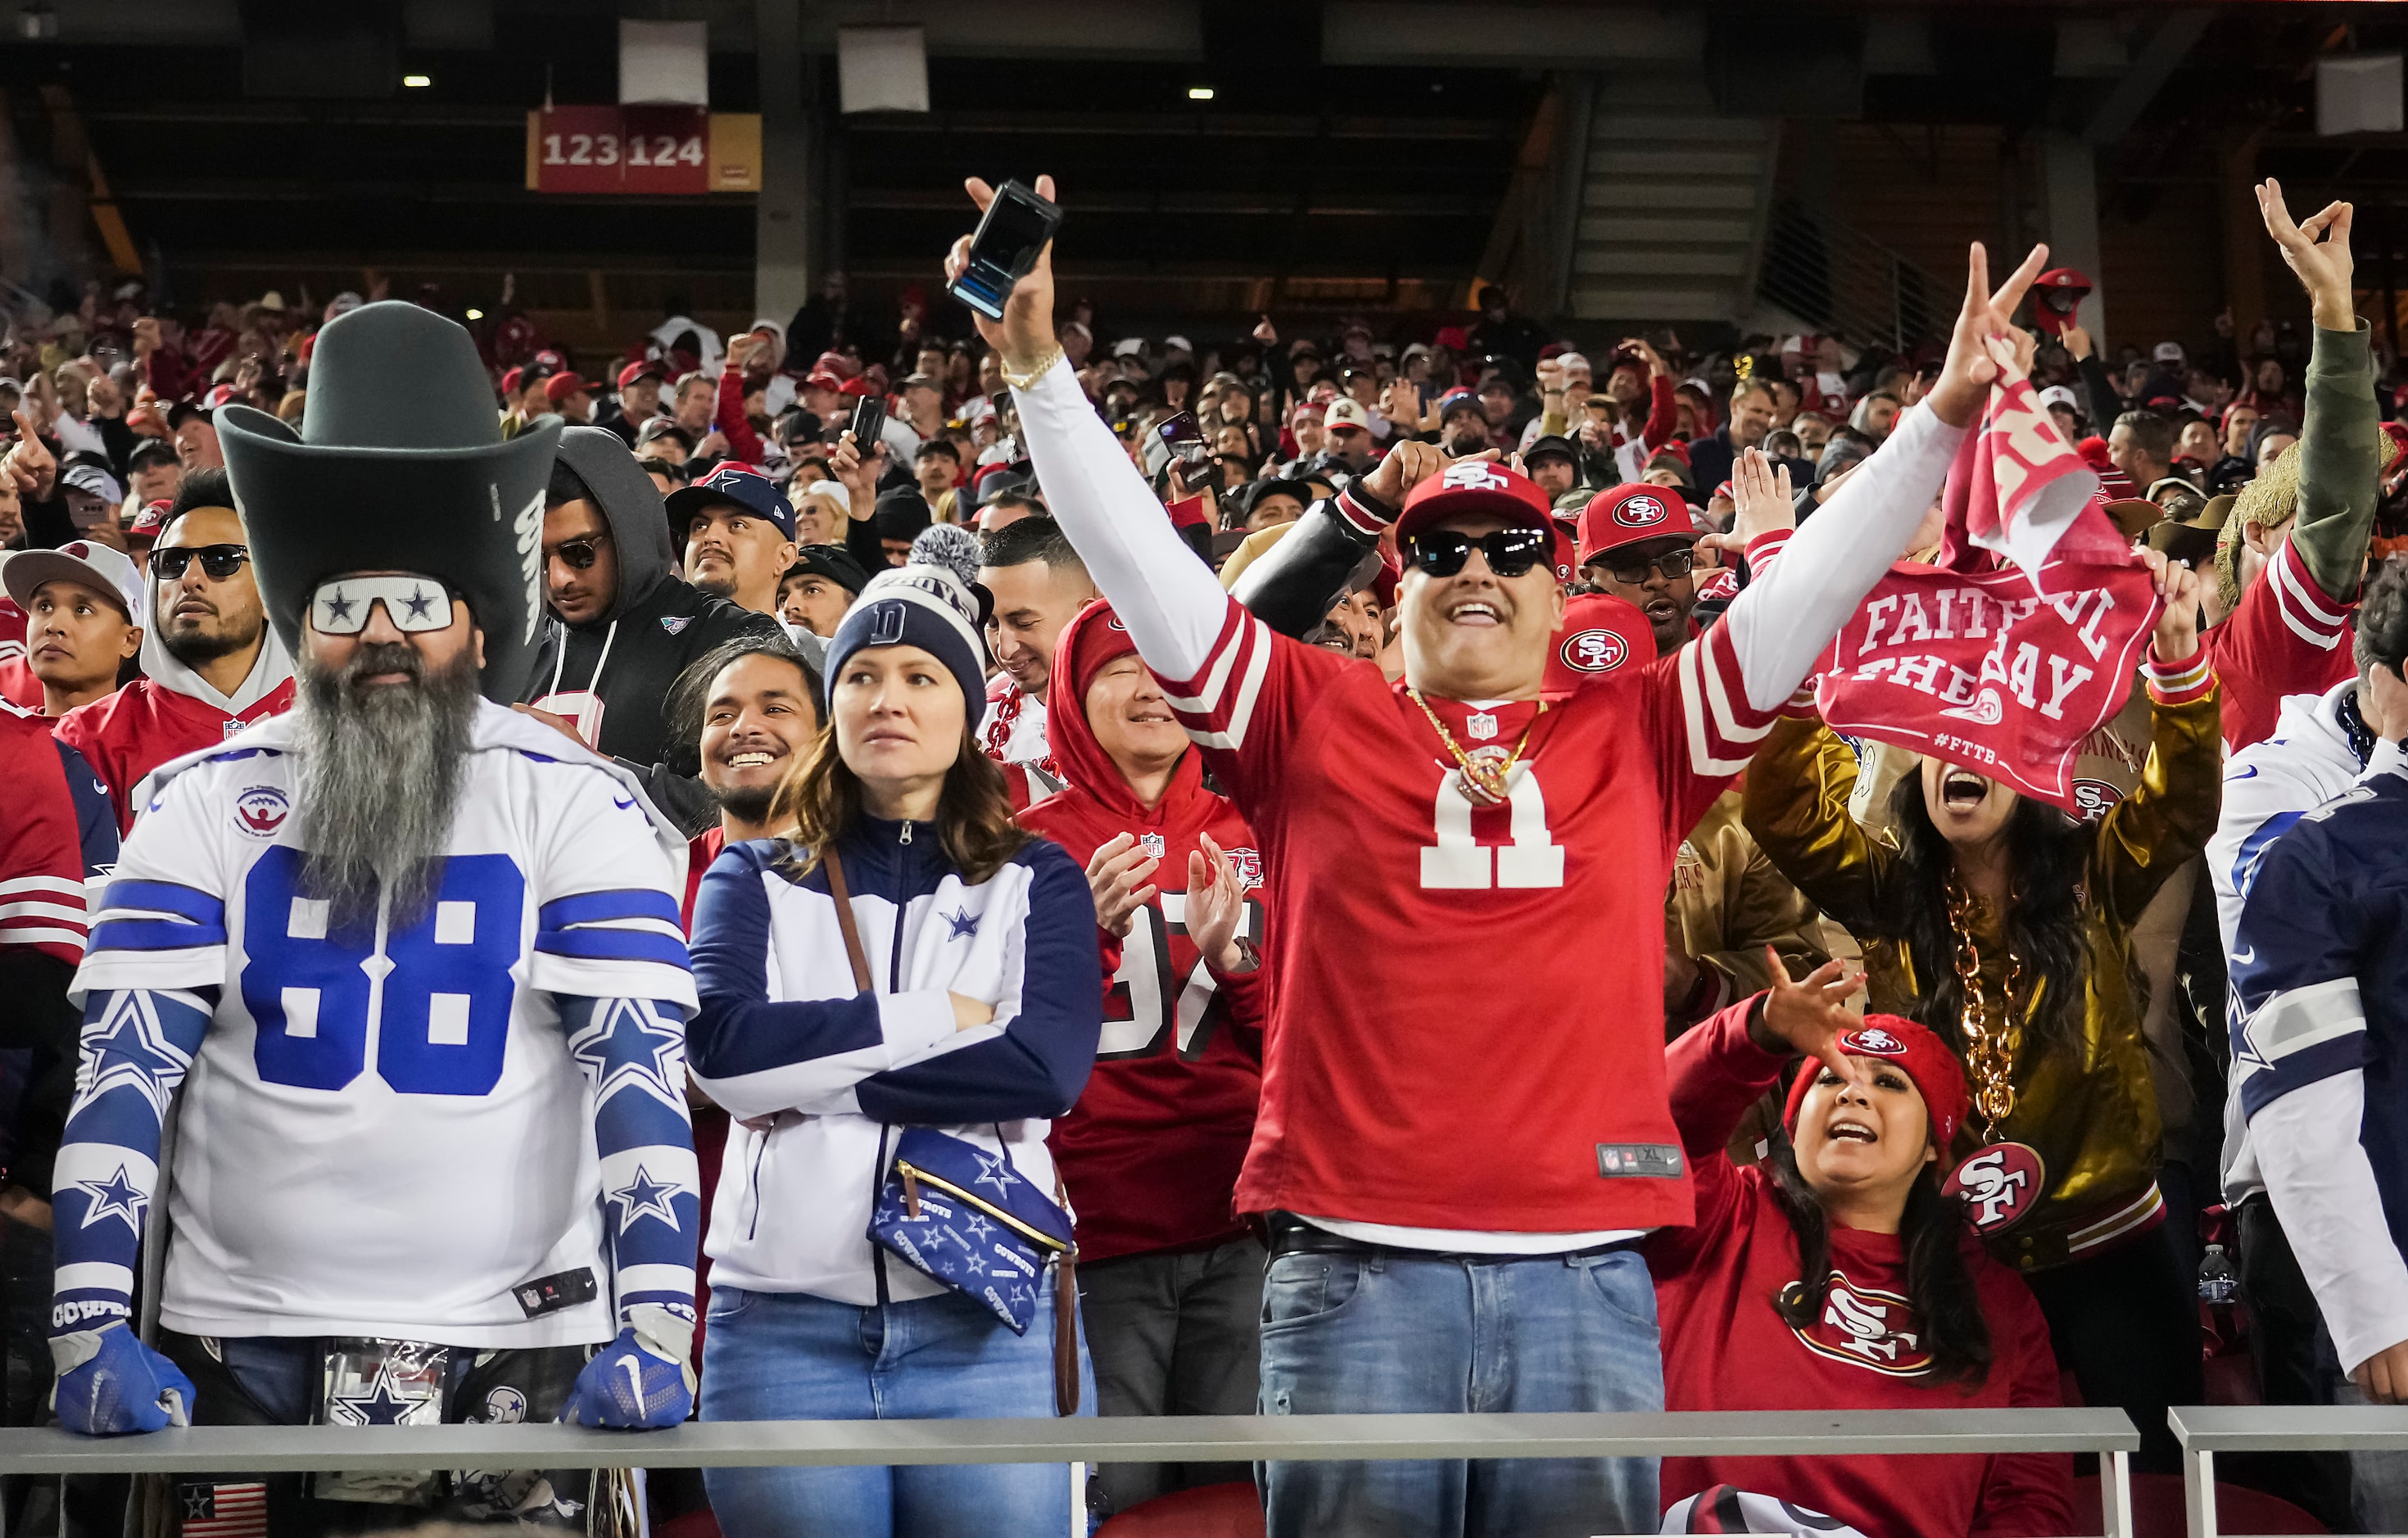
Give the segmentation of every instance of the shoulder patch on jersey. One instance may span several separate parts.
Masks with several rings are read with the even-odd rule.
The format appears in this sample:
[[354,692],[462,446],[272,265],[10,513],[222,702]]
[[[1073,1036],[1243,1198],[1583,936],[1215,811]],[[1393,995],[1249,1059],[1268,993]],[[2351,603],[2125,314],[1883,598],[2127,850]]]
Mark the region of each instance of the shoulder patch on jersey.
[[666,632],[673,636],[681,634],[692,622],[693,616],[662,616],[659,623]]
[[253,785],[244,789],[235,799],[232,821],[238,831],[263,839],[274,839],[291,812],[291,799],[282,788],[267,785]]

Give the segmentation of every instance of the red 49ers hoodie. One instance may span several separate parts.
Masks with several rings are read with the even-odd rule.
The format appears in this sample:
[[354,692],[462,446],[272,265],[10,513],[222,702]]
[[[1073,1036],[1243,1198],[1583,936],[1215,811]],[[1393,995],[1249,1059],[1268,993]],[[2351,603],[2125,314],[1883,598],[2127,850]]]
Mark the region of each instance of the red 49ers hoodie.
[[[1097,600],[1074,618],[1059,636],[1046,730],[1066,787],[1023,812],[1021,825],[1059,843],[1083,867],[1098,847],[1124,833],[1134,834],[1161,863],[1154,881],[1161,891],[1137,916],[1109,982],[1097,1065],[1073,1111],[1054,1122],[1049,1141],[1077,1217],[1082,1259],[1214,1246],[1244,1232],[1233,1211],[1234,1186],[1252,1136],[1260,1092],[1264,975],[1221,975],[1205,964],[1183,925],[1187,858],[1206,832],[1228,854],[1249,887],[1242,933],[1262,942],[1261,863],[1249,828],[1231,803],[1203,787],[1199,753],[1184,752],[1158,805],[1144,807],[1097,741],[1082,706],[1086,689],[1101,667],[1135,648],[1109,606]],[[1113,944],[1106,935],[1106,966],[1114,967]]]
[[[1810,1330],[1793,1330],[1772,1306],[1778,1291],[1799,1278],[1799,1248],[1763,1167],[1735,1168],[1722,1151],[1746,1108],[1775,1082],[1784,1060],[1756,1048],[1745,1028],[1753,999],[1719,1012],[1665,1049],[1670,1109],[1694,1171],[1696,1226],[1657,1229],[1646,1247],[1658,1295],[1668,1410],[1959,1409],[2059,1405],[2058,1375],[2044,1319],[2022,1280],[1969,1240],[1964,1250],[1990,1331],[1994,1360],[1980,1387],[1928,1382],[1919,1327],[1907,1303],[1904,1253],[1899,1236],[1831,1227],[1832,1280],[1820,1321]],[[1872,1538],[2020,1538],[2070,1531],[2071,1459],[2066,1455],[1665,1459],[1660,1495],[1667,1506],[1718,1483],[1769,1495],[1841,1518]]]

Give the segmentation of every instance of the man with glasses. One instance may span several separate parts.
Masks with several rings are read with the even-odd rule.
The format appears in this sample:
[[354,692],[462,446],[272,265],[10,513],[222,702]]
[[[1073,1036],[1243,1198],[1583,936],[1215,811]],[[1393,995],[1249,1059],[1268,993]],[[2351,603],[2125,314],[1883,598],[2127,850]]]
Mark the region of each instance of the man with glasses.
[[[1638,1244],[1647,1229],[1691,1221],[1691,1188],[1662,1080],[1663,958],[1661,903],[1681,839],[1745,763],[1826,646],[1914,534],[1998,373],[1984,343],[2003,335],[2044,253],[2037,251],[1995,295],[1977,245],[1945,371],[1928,400],[1802,532],[1750,524],[1761,574],[1698,643],[1551,699],[1543,691],[1567,605],[1553,565],[1559,538],[1540,488],[1484,456],[1451,460],[1430,444],[1404,443],[1314,517],[1348,524],[1367,551],[1391,525],[1407,566],[1398,586],[1404,677],[1274,634],[1193,562],[1054,343],[1050,252],[1014,288],[1000,321],[976,323],[1001,356],[1035,467],[1060,521],[1213,774],[1261,839],[1272,907],[1265,965],[1282,979],[1266,1034],[1263,1105],[1234,1206],[1264,1219],[1272,1247],[1263,1311],[1261,1401],[1270,1414],[1656,1410],[1663,1402],[1653,1285]],[[1550,1537],[1652,1531],[1660,1516],[1652,1459],[1268,1463],[1268,1533]],[[967,236],[948,257],[949,277],[968,259]],[[1332,597],[1353,564],[1332,561]]]
[[673,683],[697,657],[728,641],[748,637],[771,644],[785,639],[774,616],[752,613],[683,580],[674,568],[667,513],[658,491],[617,436],[602,427],[566,427],[545,496],[541,544],[543,594],[555,625],[547,625],[524,698],[555,726],[639,774],[655,804],[691,835],[716,822],[717,808],[696,778],[701,767],[694,742],[679,734],[665,709]]
[[107,697],[66,712],[55,728],[60,739],[82,753],[108,792],[122,833],[130,830],[140,807],[135,793],[145,776],[163,764],[217,743],[293,705],[294,691],[291,657],[265,622],[244,527],[223,468],[197,468],[186,474],[149,556],[139,662],[144,675]]
[[1577,557],[1582,578],[1599,591],[1624,599],[1641,611],[1654,632],[1658,655],[1670,655],[1697,635],[1690,616],[1696,601],[1693,546],[1696,539],[1684,503],[1667,491],[1644,483],[1618,485],[1593,497],[1580,516]]

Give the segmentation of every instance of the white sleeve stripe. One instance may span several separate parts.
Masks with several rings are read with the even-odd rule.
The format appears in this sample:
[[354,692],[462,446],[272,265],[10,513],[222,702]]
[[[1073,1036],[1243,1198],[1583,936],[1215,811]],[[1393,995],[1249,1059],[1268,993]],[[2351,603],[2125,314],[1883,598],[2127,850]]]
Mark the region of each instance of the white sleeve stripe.
[[91,1261],[61,1265],[54,1271],[53,1292],[60,1293],[82,1289],[98,1289],[130,1294],[134,1287],[134,1272],[130,1267],[113,1263]]
[[2290,596],[2295,581],[2285,568],[2278,564],[2268,575],[2272,597],[2286,626],[2299,638],[2320,650],[2330,651],[2338,647],[2342,633],[2338,619],[2326,625],[2312,616],[2304,617],[2294,610],[2295,601],[2304,607],[2305,599]]
[[1742,753],[1733,758],[1716,750],[1725,745],[1712,736],[1698,674],[1701,671],[1700,644],[1684,647],[1676,666],[1688,740],[1691,771],[1700,776],[1719,778],[1743,771],[1752,754]]
[[88,926],[87,911],[81,907],[50,902],[29,900],[19,902],[0,902],[0,921],[15,918],[40,917],[79,926]]
[[53,893],[81,901],[86,894],[85,882],[45,876],[29,876],[0,880],[0,897],[35,892]]
[[154,1160],[136,1150],[112,1143],[70,1138],[63,1142],[54,1159],[52,1191],[63,1194],[86,1178],[106,1182],[122,1170],[131,1185],[145,1194],[155,1191],[158,1171]]
[[2344,977],[2276,994],[2253,1013],[2244,1033],[2262,1059],[2270,1064],[2325,1042],[2365,1031],[2366,1024],[2358,983],[2355,977]]
[[695,1290],[695,1273],[694,1267],[653,1263],[625,1266],[615,1272],[614,1281],[616,1291],[623,1297],[630,1294],[660,1292],[680,1293],[691,1299]]
[[1226,731],[1229,750],[1241,748],[1253,711],[1267,675],[1272,651],[1267,636],[1256,638],[1239,695],[1231,712]]
[[[27,928],[0,925],[0,944],[22,944],[61,943],[80,950],[88,945],[87,936],[80,930],[43,928]],[[189,951],[179,951],[172,954],[179,956],[189,955]]]
[[2346,621],[2345,607],[2336,608],[2325,597],[2295,545],[2286,539],[2281,560],[2274,564],[2275,572],[2285,579],[2278,592],[2287,595],[2306,617],[2331,628],[2340,628]]
[[1166,696],[1166,702],[1172,711],[1209,715],[1216,711],[1231,672],[1249,647],[1259,642],[1254,632],[1260,625],[1260,621],[1251,621],[1232,628],[1214,649],[1197,695],[1190,697]]
[[1745,713],[1754,720],[1743,723],[1728,694],[1720,663],[1726,658],[1726,648],[1713,630],[1691,649],[1708,652],[1697,665],[1712,712],[1711,720],[1715,734],[1727,745],[1754,743],[1768,734],[1778,711],[1758,712],[1750,708]]

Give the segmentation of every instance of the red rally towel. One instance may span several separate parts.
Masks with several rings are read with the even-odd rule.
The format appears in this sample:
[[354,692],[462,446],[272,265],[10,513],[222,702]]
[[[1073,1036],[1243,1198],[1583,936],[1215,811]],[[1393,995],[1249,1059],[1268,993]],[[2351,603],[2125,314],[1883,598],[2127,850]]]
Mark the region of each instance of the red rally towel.
[[2152,578],[2104,513],[2097,477],[2058,436],[2026,380],[1993,388],[1980,430],[1967,436],[1944,491],[1945,530],[1938,565],[1895,565],[1836,639],[1814,691],[1818,712],[1836,732],[1885,741],[1966,767],[2075,813],[2071,769],[2085,738],[2122,709],[2160,609]]

